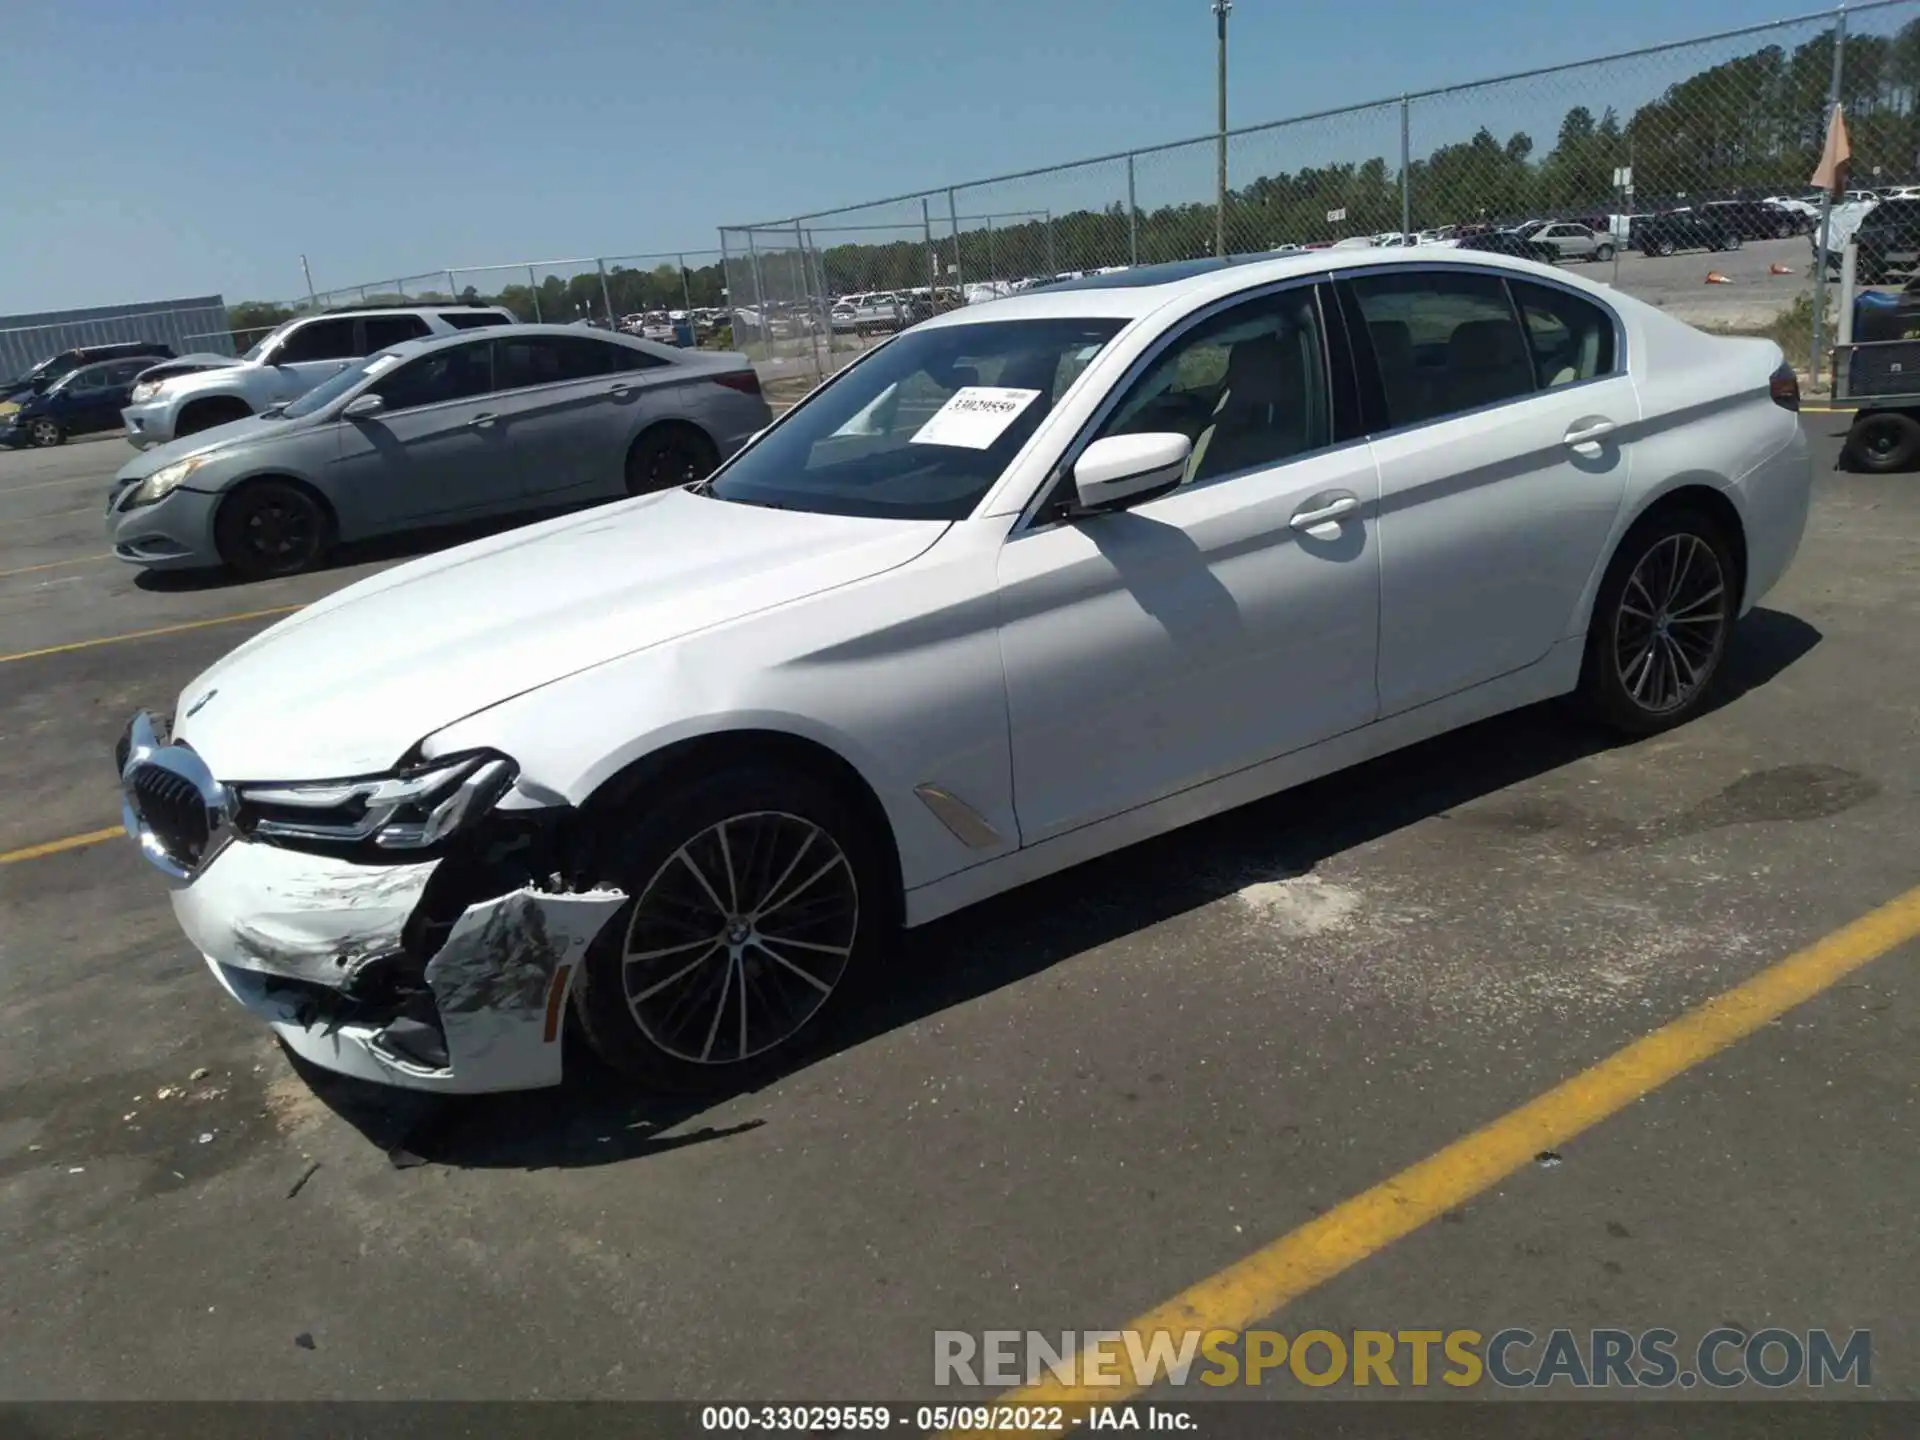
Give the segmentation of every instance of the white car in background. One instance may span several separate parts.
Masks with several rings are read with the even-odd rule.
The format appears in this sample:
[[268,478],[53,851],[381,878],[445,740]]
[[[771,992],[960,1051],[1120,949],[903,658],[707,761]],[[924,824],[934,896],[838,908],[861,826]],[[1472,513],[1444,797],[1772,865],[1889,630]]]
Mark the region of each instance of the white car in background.
[[178,919],[222,986],[307,1061],[375,1081],[447,1092],[557,1083],[570,1035],[645,1082],[684,1088],[751,1084],[801,1057],[813,1023],[911,927],[1170,829],[1519,706],[1571,694],[1595,718],[1631,736],[1683,725],[1711,705],[1738,619],[1778,582],[1802,540],[1812,475],[1793,373],[1771,341],[1712,337],[1626,295],[1492,252],[1328,253],[1142,268],[936,315],[839,371],[705,481],[486,539],[365,578],[278,622],[186,685],[172,721],[136,716],[117,756],[129,831],[168,878]]
[[411,307],[358,306],[299,316],[272,330],[235,362],[207,366],[161,378],[141,377],[122,412],[126,439],[140,450],[251,417],[294,401],[360,359],[409,340],[458,334],[467,330],[515,323],[513,312],[491,305],[442,304]]

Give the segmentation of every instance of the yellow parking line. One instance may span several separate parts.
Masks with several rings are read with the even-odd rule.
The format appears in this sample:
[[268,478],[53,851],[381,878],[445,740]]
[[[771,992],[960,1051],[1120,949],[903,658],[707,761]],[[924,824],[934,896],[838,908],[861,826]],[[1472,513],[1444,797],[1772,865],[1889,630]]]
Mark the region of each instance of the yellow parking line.
[[[1245,1329],[1421,1227],[1482,1193],[1528,1164],[1831,987],[1864,965],[1920,934],[1920,887],[1915,888],[1696,1008],[1523,1105],[1213,1275],[1128,1323],[1138,1333]],[[1120,1385],[1076,1386],[1054,1381],[1012,1392],[1007,1403],[1081,1405],[1116,1403],[1136,1393],[1124,1347],[1116,1342],[1105,1350],[1104,1373],[1125,1378]]]
[[76,558],[20,567],[0,571],[1,578],[96,562],[113,558],[110,552]]
[[251,620],[289,614],[305,607],[297,604],[268,608],[224,616],[185,622],[122,634],[64,643],[0,656],[0,665],[35,658]]
[[86,847],[127,835],[124,826],[116,826],[0,853],[0,866],[39,858]]

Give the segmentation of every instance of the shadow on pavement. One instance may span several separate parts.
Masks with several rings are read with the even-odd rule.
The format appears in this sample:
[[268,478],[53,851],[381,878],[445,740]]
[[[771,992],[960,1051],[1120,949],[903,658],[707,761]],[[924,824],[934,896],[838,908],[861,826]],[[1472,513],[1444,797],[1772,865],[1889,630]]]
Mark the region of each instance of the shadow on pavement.
[[[1500,716],[1068,870],[908,934],[902,948],[913,960],[822,1028],[806,1064],[1042,972],[1062,960],[1214,902],[1256,881],[1306,875],[1324,859],[1622,743],[1548,703]],[[619,1162],[730,1137],[766,1123],[760,1119],[682,1132],[677,1128],[739,1092],[690,1098],[638,1093],[575,1043],[569,1049],[567,1082],[554,1090],[454,1099],[383,1089],[300,1067],[316,1094],[400,1164],[432,1163],[481,1168],[582,1167]],[[1737,630],[1716,709],[1771,681],[1821,642],[1819,630],[1783,612],[1756,608]],[[1820,792],[1815,805],[1843,808],[1864,798],[1858,786],[1837,785],[1824,773],[1789,777]],[[1649,840],[1673,828],[1669,818],[1643,830]],[[1729,817],[1704,815],[1699,823],[1729,823]]]

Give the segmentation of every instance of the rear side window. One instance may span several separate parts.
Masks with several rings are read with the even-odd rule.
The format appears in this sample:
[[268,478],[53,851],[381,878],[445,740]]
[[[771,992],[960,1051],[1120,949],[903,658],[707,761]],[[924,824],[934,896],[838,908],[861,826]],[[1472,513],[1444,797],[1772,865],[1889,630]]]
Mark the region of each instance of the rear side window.
[[354,320],[349,317],[318,320],[296,328],[285,340],[273,356],[273,363],[286,364],[309,361],[357,358],[360,352],[356,348]]
[[501,390],[586,379],[630,368],[625,362],[625,348],[582,337],[562,336],[535,336],[496,340]]
[[365,331],[364,352],[370,355],[394,345],[428,335],[430,328],[426,321],[418,315],[369,316],[364,322]]
[[512,322],[510,316],[488,311],[453,311],[439,312],[439,317],[452,328],[462,330],[492,326],[506,325]]
[[408,362],[372,387],[390,411],[409,409],[484,395],[493,389],[492,346],[484,342],[452,346]]
[[1548,388],[1607,375],[1615,371],[1615,334],[1610,317],[1596,305],[1564,291],[1524,280],[1508,281],[1524,321],[1539,387]]
[[1467,272],[1409,271],[1356,277],[1349,282],[1371,340],[1392,429],[1440,418],[1533,393],[1536,383],[1532,350],[1511,306],[1501,278]]

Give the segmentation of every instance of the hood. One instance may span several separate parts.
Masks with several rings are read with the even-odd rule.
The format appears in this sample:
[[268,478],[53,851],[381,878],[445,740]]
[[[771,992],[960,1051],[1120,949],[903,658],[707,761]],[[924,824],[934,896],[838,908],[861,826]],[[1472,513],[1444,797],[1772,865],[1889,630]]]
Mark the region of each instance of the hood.
[[141,479],[168,465],[193,454],[232,449],[266,436],[284,436],[302,427],[307,418],[291,420],[251,416],[207,429],[140,452],[123,465],[116,475],[117,482]]
[[867,519],[776,510],[721,501],[676,489],[550,521],[418,560],[352,585],[280,622],[215,664],[181,692],[174,734],[189,741],[223,781],[342,779],[390,770],[414,744],[459,719],[583,669],[897,567],[924,552],[948,527],[945,522]]

